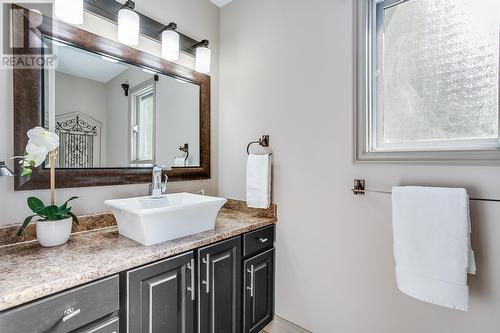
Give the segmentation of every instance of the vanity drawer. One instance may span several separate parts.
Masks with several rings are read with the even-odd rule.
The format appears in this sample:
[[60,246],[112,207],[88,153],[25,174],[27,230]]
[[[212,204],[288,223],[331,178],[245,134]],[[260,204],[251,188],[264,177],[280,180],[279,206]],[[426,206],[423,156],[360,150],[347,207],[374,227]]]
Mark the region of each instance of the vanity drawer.
[[245,257],[256,254],[265,250],[272,248],[274,243],[275,227],[274,225],[272,226],[266,227],[243,235],[243,256]]
[[78,287],[20,307],[5,311],[0,313],[0,327],[2,333],[67,333],[93,322],[118,310],[119,308],[119,280],[117,275],[109,278]]
[[81,332],[84,333],[119,333],[119,319],[118,317],[114,317],[114,318],[94,326],[83,331]]

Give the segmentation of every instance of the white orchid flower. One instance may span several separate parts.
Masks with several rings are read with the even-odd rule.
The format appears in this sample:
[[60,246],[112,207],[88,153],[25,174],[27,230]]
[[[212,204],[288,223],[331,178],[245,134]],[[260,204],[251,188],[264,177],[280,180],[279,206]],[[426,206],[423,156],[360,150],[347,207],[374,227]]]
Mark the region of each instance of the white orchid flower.
[[45,147],[48,152],[52,151],[59,147],[59,139],[58,135],[49,131],[42,127],[36,127],[29,130],[27,134],[29,139],[29,144],[34,144],[37,148]]
[[32,166],[37,167],[41,165],[45,160],[49,151],[46,146],[37,146],[37,145],[33,143],[29,143],[26,147],[26,155],[24,159],[24,163],[23,166],[27,167]]

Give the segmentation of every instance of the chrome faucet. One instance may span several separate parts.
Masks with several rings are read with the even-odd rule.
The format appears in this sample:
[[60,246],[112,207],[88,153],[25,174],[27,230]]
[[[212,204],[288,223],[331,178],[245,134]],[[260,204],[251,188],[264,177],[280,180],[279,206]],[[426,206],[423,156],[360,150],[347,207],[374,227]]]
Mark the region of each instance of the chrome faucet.
[[157,165],[153,167],[152,176],[151,198],[160,198],[166,191],[168,177],[165,173],[165,180],[166,181],[162,182],[162,178],[163,168]]

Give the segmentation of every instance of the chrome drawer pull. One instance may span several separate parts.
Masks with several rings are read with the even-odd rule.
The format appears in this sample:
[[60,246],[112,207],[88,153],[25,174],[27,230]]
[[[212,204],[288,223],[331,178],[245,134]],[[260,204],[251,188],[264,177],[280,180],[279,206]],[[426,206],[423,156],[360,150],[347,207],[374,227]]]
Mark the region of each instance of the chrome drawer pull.
[[187,288],[191,295],[191,300],[194,301],[195,299],[195,289],[194,285],[195,281],[195,260],[191,258],[191,262],[187,264],[187,269],[189,269],[191,274],[191,286]]
[[250,273],[250,287],[247,286],[247,290],[251,291],[250,292],[250,297],[254,298],[254,265],[251,265],[250,269],[247,269],[247,272]]
[[202,281],[202,284],[205,284],[206,288],[205,287],[207,295],[209,292],[210,294],[210,254],[207,254],[205,259],[204,257],[202,260],[202,261],[205,265],[206,263],[206,279]]
[[268,238],[259,238],[259,241],[262,243],[264,243],[268,241]]
[[70,309],[66,309],[63,313],[63,316],[62,321],[65,322],[78,315],[81,311],[80,309],[74,310],[74,308],[68,308]]

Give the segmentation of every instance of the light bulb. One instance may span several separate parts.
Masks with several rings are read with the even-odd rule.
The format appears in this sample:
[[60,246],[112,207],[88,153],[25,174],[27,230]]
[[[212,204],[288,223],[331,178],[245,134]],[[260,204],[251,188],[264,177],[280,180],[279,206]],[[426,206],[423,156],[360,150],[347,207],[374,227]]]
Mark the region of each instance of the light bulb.
[[84,9],[83,4],[83,0],[55,0],[55,16],[59,19],[68,23],[78,25],[83,23],[83,15]]
[[118,40],[123,43],[130,46],[135,46],[139,44],[139,24],[140,19],[138,14],[131,8],[126,5],[120,9],[118,13]]

